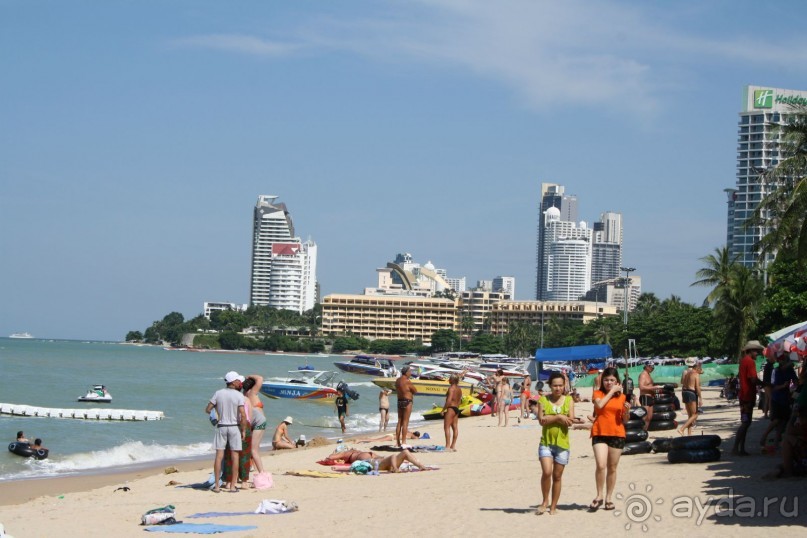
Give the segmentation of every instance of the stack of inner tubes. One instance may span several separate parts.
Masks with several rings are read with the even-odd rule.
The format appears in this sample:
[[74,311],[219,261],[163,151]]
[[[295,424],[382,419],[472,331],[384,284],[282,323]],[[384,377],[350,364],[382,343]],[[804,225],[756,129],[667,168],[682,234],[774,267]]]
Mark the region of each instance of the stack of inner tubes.
[[624,455],[630,455],[646,453],[650,452],[651,446],[647,440],[648,434],[644,429],[644,418],[647,412],[641,407],[635,407],[631,409],[629,420],[625,423],[626,435],[626,443],[622,453]]
[[688,436],[671,439],[671,449],[668,453],[667,456],[669,463],[704,463],[718,461],[722,455],[719,446],[722,440],[718,435],[702,435],[700,436]]
[[665,389],[657,394],[654,399],[653,415],[647,431],[658,431],[671,430],[677,428],[676,413],[674,409],[674,396],[672,392],[672,388],[668,389],[665,385]]

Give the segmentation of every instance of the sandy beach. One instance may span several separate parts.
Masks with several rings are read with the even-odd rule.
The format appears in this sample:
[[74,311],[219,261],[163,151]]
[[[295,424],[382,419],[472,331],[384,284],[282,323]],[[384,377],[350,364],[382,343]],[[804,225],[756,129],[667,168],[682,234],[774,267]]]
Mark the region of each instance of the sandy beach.
[[[457,453],[417,453],[423,463],[438,466],[439,470],[375,476],[348,475],[340,478],[315,478],[285,475],[286,471],[329,470],[315,462],[331,453],[333,445],[264,454],[264,464],[274,477],[274,488],[261,491],[247,488],[237,493],[219,493],[177,487],[172,483],[191,484],[205,481],[212,470],[212,459],[171,464],[178,472],[164,474],[166,466],[123,473],[1,483],[0,488],[0,520],[14,538],[90,535],[102,530],[108,537],[143,536],[140,516],[150,509],[170,504],[176,507],[177,519],[190,523],[253,525],[258,529],[224,533],[229,536],[255,537],[273,535],[307,536],[325,532],[347,533],[351,536],[375,536],[392,533],[405,536],[502,535],[560,529],[582,535],[609,533],[650,533],[663,536],[681,535],[704,536],[727,532],[734,536],[757,536],[769,530],[780,536],[802,535],[807,521],[807,481],[801,479],[763,480],[780,460],[780,456],[763,455],[758,449],[751,457],[733,458],[729,452],[739,417],[738,408],[718,399],[718,389],[704,390],[704,412],[697,425],[698,432],[719,434],[724,440],[722,461],[706,464],[668,464],[665,454],[624,455],[620,463],[614,511],[587,512],[587,506],[594,497],[594,463],[588,431],[572,431],[572,458],[565,471],[558,515],[534,515],[540,500],[540,467],[536,455],[541,430],[538,421],[513,419],[509,428],[498,428],[493,417],[462,418]],[[297,503],[300,511],[279,515],[244,515],[188,519],[195,512],[253,512],[262,499],[281,499]],[[748,447],[755,447],[766,424],[759,411],[749,434]],[[413,444],[443,444],[442,423],[419,428],[430,433],[432,439]],[[591,403],[577,404],[577,416],[591,413]],[[658,433],[657,438],[678,435],[672,431]],[[130,491],[115,490],[125,484]]]

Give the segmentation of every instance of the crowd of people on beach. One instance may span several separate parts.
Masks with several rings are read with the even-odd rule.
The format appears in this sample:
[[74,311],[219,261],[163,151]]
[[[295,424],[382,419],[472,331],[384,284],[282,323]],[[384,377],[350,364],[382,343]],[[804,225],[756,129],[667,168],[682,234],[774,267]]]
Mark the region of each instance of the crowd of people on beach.
[[[655,364],[651,360],[644,363],[635,387],[627,372],[621,380],[618,369],[609,364],[597,373],[592,392],[593,413],[584,419],[575,416],[575,404],[583,401],[565,370],[551,372],[546,383],[526,375],[514,385],[501,369],[485,380],[493,398],[489,403],[499,426],[509,426],[511,408],[516,408],[518,421],[533,418],[542,426],[538,454],[541,470],[540,490],[543,496],[535,514],[556,514],[561,493],[563,474],[571,455],[570,429],[589,429],[595,465],[594,498],[588,506],[589,511],[614,510],[613,498],[620,459],[626,444],[626,424],[630,418],[642,417],[645,432],[650,428],[658,395],[664,393],[675,408],[686,411],[686,418],[677,429],[679,436],[691,435],[704,406],[701,379],[704,366],[696,359],[687,359],[680,380],[680,400],[670,389],[676,385],[654,383]],[[782,462],[773,477],[807,474],[807,391],[801,390],[807,376],[805,364],[795,365],[791,354],[783,353],[766,357],[761,372],[756,371],[757,357],[765,347],[752,339],[743,347],[738,376],[728,379],[722,393],[730,403],[736,397],[740,410],[740,425],[735,438],[732,455],[747,456],[746,438],[756,404],[769,421],[760,441],[762,450],[781,450]],[[259,452],[260,439],[267,424],[257,392],[263,379],[255,374],[246,378],[230,371],[225,377],[226,388],[216,392],[208,404],[207,412],[215,408],[219,418],[214,443],[215,450],[214,473],[222,478],[228,491],[237,491],[237,481],[247,481],[251,465],[263,473]],[[409,422],[417,393],[409,366],[404,366],[395,382],[398,419],[395,432],[365,441],[393,441],[397,452],[389,456],[381,456],[372,451],[340,447],[328,459],[349,464],[363,460],[378,470],[396,472],[408,464],[420,469],[426,468],[411,451],[410,441],[421,437],[420,432],[409,432]],[[459,386],[463,371],[450,376],[442,412],[446,451],[456,451],[463,391]],[[299,446],[289,438],[288,428],[294,421],[289,415],[277,426],[272,444],[275,449],[289,449]],[[388,427],[391,389],[381,389],[379,396],[379,432],[385,432]],[[341,430],[346,433],[345,419],[349,414],[349,398],[341,391],[334,402]],[[631,409],[644,409],[643,413],[630,417]],[[521,399],[518,408],[514,404],[515,398]]]

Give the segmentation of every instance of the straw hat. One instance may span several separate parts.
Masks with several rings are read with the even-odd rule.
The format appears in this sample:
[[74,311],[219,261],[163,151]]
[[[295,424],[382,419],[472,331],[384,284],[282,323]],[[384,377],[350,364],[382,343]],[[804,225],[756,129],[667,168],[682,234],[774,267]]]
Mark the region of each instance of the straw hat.
[[750,350],[754,349],[758,350],[762,350],[765,349],[763,345],[757,340],[749,340],[742,349],[742,351]]

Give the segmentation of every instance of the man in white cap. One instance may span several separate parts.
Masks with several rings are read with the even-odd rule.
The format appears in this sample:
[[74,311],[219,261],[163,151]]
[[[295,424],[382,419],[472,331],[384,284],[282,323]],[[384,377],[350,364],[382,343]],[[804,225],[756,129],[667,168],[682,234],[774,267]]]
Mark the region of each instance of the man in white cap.
[[732,452],[733,455],[745,456],[749,455],[745,448],[745,443],[747,432],[751,424],[753,411],[756,401],[757,387],[760,383],[756,369],[756,355],[765,348],[756,340],[749,340],[742,349],[743,356],[740,362],[738,375],[740,387],[739,394],[739,401],[741,416],[741,424],[737,431]]
[[[210,400],[204,412],[209,415],[212,409],[215,408],[218,418],[213,444],[216,453],[214,461],[214,484],[213,491],[217,493],[220,491],[219,484],[224,453],[228,443],[231,450],[232,458],[233,477],[237,477],[239,468],[239,458],[246,427],[245,398],[241,392],[242,383],[246,379],[234,371],[229,371],[224,378],[226,388],[218,390]],[[233,492],[238,491],[235,480],[233,480],[229,491]]]
[[287,416],[277,427],[274,433],[272,445],[275,450],[284,449],[291,449],[296,448],[295,443],[288,437],[288,425],[293,424],[293,419],[291,416]]

